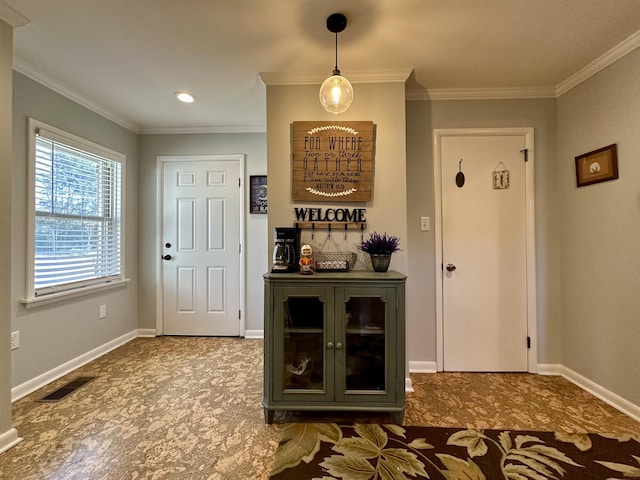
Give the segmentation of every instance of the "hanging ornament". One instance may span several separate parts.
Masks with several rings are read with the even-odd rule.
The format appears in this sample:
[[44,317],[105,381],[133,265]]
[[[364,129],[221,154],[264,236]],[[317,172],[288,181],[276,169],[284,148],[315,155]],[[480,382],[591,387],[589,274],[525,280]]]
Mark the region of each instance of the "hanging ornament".
[[509,189],[510,185],[510,174],[509,170],[507,170],[505,165],[500,161],[493,172],[493,189]]

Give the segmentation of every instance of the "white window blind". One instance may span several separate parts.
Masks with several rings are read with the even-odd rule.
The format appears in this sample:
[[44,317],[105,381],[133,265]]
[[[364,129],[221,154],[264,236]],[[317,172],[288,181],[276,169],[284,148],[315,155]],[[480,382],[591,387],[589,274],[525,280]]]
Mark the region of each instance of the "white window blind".
[[34,236],[33,295],[40,296],[121,279],[121,260],[122,166],[121,162],[69,145],[44,129],[37,128],[35,132],[34,185]]

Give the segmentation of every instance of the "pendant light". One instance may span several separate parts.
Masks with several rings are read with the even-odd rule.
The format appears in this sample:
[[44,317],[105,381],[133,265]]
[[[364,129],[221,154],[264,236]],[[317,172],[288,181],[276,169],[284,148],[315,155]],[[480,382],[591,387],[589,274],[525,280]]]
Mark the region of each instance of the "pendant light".
[[353,100],[353,89],[351,84],[348,79],[341,75],[338,66],[338,33],[344,31],[347,25],[347,18],[342,14],[338,13],[334,13],[327,18],[327,28],[330,32],[335,33],[335,66],[332,75],[323,82],[319,92],[319,98],[322,105],[325,110],[331,113],[336,114],[342,113],[348,109]]

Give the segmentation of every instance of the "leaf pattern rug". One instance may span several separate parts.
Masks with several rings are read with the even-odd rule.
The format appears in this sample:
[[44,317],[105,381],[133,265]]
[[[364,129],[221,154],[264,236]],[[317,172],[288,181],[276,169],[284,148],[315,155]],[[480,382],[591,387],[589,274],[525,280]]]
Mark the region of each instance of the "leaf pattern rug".
[[634,435],[607,435],[576,433],[467,429],[369,424],[339,425],[335,423],[291,423],[284,426],[275,458],[270,480],[388,480],[415,479],[480,480],[613,479],[640,478],[640,432]]

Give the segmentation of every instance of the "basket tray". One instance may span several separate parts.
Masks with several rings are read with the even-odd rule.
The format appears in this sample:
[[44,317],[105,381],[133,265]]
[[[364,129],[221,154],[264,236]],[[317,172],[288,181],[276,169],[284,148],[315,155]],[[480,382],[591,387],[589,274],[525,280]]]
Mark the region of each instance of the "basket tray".
[[358,255],[354,252],[317,252],[313,254],[313,267],[316,272],[331,272],[350,271],[354,266]]

